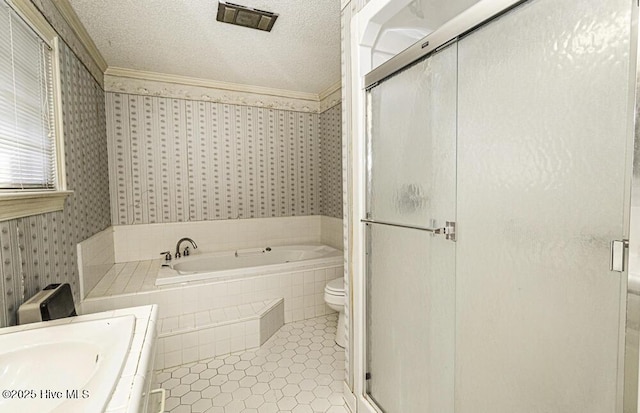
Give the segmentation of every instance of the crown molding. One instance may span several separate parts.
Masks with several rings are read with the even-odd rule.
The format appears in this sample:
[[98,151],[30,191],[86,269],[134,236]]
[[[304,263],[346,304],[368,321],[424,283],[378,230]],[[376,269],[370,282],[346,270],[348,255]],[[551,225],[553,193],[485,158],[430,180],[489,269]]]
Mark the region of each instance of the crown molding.
[[130,94],[154,97],[171,98],[236,105],[258,107],[281,110],[312,113],[320,113],[320,103],[316,100],[307,100],[239,91],[232,91],[209,87],[197,86],[144,79],[114,76],[106,73],[104,79],[104,88],[106,92]]
[[341,102],[341,92],[340,81],[334,84],[319,94],[301,92],[216,81],[212,80],[115,67],[110,67],[105,71],[104,81],[105,91],[112,92],[172,98],[259,107],[304,112],[321,113]]
[[85,48],[94,62],[100,69],[103,73],[107,69],[108,65],[77,15],[68,0],[53,0],[52,3],[58,11]]
[[105,71],[105,75],[123,78],[152,81],[180,85],[191,86],[228,91],[270,96],[314,102],[319,102],[317,94],[293,91],[257,86],[218,81],[170,74],[114,67],[110,67]]
[[341,103],[342,99],[342,93],[341,82],[339,81],[334,84],[319,94],[319,114]]
[[341,81],[338,81],[332,85],[318,95],[318,100],[321,101],[325,99],[336,92],[341,90]]

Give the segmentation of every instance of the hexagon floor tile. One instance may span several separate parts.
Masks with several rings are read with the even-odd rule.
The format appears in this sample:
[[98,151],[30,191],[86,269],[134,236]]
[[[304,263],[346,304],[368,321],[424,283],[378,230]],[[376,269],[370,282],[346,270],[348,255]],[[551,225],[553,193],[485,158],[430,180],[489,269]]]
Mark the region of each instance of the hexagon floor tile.
[[304,412],[349,413],[342,397],[344,371],[344,350],[335,344],[334,340],[337,322],[337,314],[286,324],[260,348],[183,365],[163,370],[157,372],[157,381],[166,391],[166,413],[300,413]]

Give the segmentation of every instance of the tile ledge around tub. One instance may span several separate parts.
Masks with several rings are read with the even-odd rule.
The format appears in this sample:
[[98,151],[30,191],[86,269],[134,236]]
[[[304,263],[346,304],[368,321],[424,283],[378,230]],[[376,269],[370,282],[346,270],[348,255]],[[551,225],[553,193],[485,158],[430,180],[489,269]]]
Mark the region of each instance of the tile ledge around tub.
[[[232,275],[224,276],[213,279],[208,279],[171,284],[161,285],[155,285],[155,280],[159,271],[162,269],[163,259],[155,259],[153,260],[144,260],[113,264],[103,278],[87,295],[82,301],[86,301],[97,300],[105,298],[134,296],[142,294],[181,289],[186,285],[201,286],[217,283],[242,281],[264,276],[275,276],[284,274],[305,272],[313,270],[320,270],[338,267],[343,265],[342,260],[339,264],[333,263],[319,264],[311,264],[297,268],[291,271],[279,269],[273,270],[267,270],[248,277],[240,278],[236,275]],[[138,278],[137,288],[129,289],[125,286],[122,291],[115,291],[114,285],[118,284],[115,281],[118,276],[133,277],[134,270],[140,265],[148,265],[145,276]],[[124,269],[129,266],[128,270]]]

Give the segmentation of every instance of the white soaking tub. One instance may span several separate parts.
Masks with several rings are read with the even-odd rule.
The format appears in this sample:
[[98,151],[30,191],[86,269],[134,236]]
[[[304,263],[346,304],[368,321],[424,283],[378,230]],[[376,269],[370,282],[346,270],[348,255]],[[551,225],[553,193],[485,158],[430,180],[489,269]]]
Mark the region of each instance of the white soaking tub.
[[343,257],[343,251],[324,245],[310,245],[294,245],[244,249],[220,252],[198,254],[197,249],[193,255],[170,261],[168,266],[163,266],[158,273],[155,285],[161,285],[176,284],[194,281],[248,277],[254,275],[279,272],[289,272],[301,268],[322,265],[336,265],[342,263]]

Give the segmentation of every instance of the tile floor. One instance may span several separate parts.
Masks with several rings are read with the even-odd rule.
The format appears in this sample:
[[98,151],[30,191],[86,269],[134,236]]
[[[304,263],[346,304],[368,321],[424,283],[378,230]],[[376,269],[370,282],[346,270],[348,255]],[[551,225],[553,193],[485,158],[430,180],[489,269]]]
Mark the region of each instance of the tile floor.
[[157,381],[167,392],[166,413],[310,413],[315,412],[348,413],[342,395],[344,372],[344,350],[337,346],[334,341],[338,315],[332,315],[286,324],[260,348],[162,370],[157,373]]

